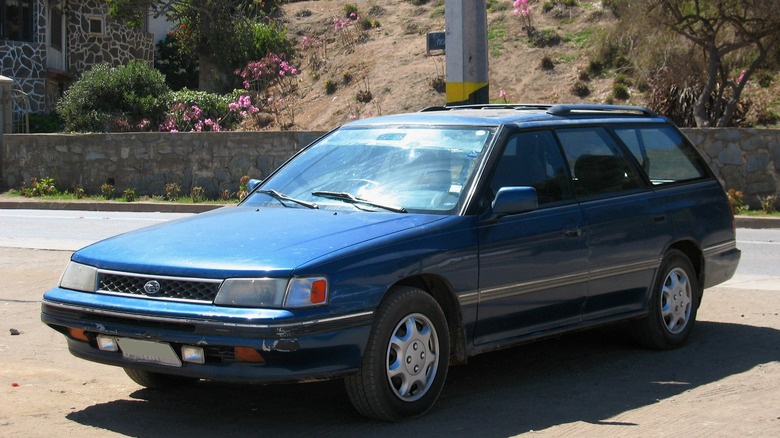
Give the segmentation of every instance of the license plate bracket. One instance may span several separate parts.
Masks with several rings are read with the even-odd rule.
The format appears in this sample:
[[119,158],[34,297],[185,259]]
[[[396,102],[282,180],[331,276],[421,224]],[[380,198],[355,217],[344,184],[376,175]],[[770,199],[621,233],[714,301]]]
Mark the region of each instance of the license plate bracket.
[[152,363],[162,365],[174,367],[181,367],[182,363],[170,344],[166,343],[126,338],[117,338],[117,342],[124,358],[136,362]]

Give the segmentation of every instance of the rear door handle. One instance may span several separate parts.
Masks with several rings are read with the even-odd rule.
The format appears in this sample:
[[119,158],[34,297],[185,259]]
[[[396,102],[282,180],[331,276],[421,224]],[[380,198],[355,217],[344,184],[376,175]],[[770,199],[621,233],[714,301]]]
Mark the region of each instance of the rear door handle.
[[582,235],[582,229],[580,228],[575,228],[573,229],[565,229],[564,228],[563,233],[565,237],[581,237]]

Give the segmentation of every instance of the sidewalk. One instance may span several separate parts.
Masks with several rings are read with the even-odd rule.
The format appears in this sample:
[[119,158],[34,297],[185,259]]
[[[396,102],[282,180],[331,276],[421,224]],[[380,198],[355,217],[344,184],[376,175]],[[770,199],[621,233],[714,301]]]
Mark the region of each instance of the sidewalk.
[[[0,196],[0,209],[31,209],[64,210],[104,211],[127,212],[151,212],[174,213],[200,213],[226,206],[225,204],[212,204],[208,203],[188,204],[168,202],[153,202],[145,201],[131,202],[109,201],[51,201],[31,198]],[[780,217],[761,217],[740,215],[735,217],[737,228],[762,229],[780,229]]]

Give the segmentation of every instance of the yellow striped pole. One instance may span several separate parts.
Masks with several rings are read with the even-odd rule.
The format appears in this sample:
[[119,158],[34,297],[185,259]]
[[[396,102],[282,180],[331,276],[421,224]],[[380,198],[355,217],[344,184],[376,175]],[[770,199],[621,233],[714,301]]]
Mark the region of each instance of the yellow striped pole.
[[473,104],[489,103],[487,29],[486,0],[445,0],[446,81],[446,105]]

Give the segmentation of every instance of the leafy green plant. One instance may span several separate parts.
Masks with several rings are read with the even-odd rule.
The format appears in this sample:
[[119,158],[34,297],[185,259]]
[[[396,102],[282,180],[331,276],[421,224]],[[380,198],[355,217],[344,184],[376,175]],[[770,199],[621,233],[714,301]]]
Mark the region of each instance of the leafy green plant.
[[79,184],[75,182],[72,186],[72,192],[76,199],[82,199],[86,196],[86,192],[84,188]]
[[181,191],[181,186],[177,183],[169,183],[164,186],[165,194],[164,198],[169,201],[176,201],[180,197]]
[[326,80],[324,86],[326,94],[330,95],[331,94],[335,93],[337,86],[336,82],[332,80]]
[[590,89],[587,83],[581,80],[575,82],[572,86],[571,91],[573,95],[580,97],[585,97],[590,95]]
[[199,203],[204,201],[205,199],[205,190],[203,187],[197,186],[193,186],[190,192],[190,196],[192,200],[193,203]]
[[732,188],[727,191],[727,198],[734,211],[735,214],[743,213],[749,210],[749,208],[744,202],[744,197],[743,192],[737,190]]
[[235,194],[238,196],[239,200],[243,200],[243,198],[247,196],[248,192],[248,184],[251,178],[247,175],[245,175],[240,178],[239,185],[239,191]]
[[127,202],[133,202],[137,200],[138,199],[135,190],[132,188],[128,188],[123,191],[123,199]]
[[113,199],[115,193],[115,189],[114,185],[107,182],[103,184],[102,184],[100,189],[101,193],[104,198],[104,199],[109,200]]
[[353,17],[358,15],[358,7],[354,4],[348,3],[344,5],[344,17],[349,18],[353,18]]
[[550,71],[555,69],[555,64],[553,60],[548,56],[544,56],[541,61],[540,64],[540,68],[545,71]]
[[778,200],[778,196],[774,195],[768,195],[763,197],[759,196],[758,198],[762,209],[766,214],[770,214],[776,212],[776,205]]
[[226,189],[222,191],[220,195],[220,199],[224,201],[228,201],[232,198],[234,194],[231,190],[227,189]]
[[168,106],[171,90],[166,84],[162,74],[141,61],[131,61],[128,65],[111,67],[107,64],[99,64],[84,73],[81,78],[70,86],[57,106],[57,111],[64,121],[66,131],[91,132],[144,131],[155,127],[163,118]]
[[630,94],[629,89],[625,84],[619,83],[614,83],[612,87],[612,91],[611,96],[615,99],[622,100],[626,100],[630,98]]
[[157,43],[154,55],[154,65],[165,77],[166,84],[173,90],[177,91],[186,88],[193,89],[197,89],[199,82],[199,62],[196,56],[192,53],[182,48],[176,32],[168,32],[165,38]]
[[45,177],[39,179],[35,178],[31,178],[29,182],[29,187],[24,181],[19,191],[24,197],[37,197],[55,195],[59,194],[54,178]]

